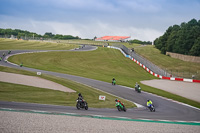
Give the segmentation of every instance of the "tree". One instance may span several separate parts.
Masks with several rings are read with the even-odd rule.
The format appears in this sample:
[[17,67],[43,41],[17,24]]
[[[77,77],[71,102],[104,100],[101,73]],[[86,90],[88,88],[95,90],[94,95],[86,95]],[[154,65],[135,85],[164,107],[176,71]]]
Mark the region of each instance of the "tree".
[[60,39],[80,39],[77,35],[76,37],[69,35],[58,35],[60,34],[55,35],[50,32],[46,32],[43,36],[39,34],[27,31],[25,31],[18,29],[13,30],[11,29],[0,29],[0,35],[3,36],[7,37],[11,37],[11,35],[17,36],[18,39],[22,38],[24,39],[33,38],[33,34],[35,38],[39,37],[41,38],[45,38]]
[[180,26],[178,25],[170,26],[163,35],[158,38],[154,41],[155,47],[160,50],[161,50],[161,53],[165,54],[166,52],[166,51],[183,54],[188,55],[188,54],[193,55],[199,55],[200,51],[196,51],[198,50],[198,41],[200,40],[196,39],[200,36],[200,19],[198,22],[196,19],[192,19],[187,23],[183,22]]
[[133,40],[129,40],[129,43],[144,44],[152,44],[152,42],[148,41],[143,41],[135,39]]
[[54,35],[50,32],[46,32],[44,35],[45,38],[52,38]]
[[196,39],[194,44],[190,51],[190,55],[196,56],[200,56],[200,37],[197,38],[199,39]]

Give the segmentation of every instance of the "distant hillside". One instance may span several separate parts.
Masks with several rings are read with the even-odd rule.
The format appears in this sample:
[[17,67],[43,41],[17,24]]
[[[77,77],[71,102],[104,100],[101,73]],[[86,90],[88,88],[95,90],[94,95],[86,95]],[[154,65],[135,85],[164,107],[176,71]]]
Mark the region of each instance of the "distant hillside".
[[6,38],[10,38],[12,35],[19,39],[27,39],[42,38],[46,38],[57,39],[61,40],[74,39],[81,39],[77,36],[75,37],[71,35],[63,35],[57,34],[55,35],[50,32],[47,32],[43,35],[42,35],[35,33],[31,32],[18,29],[1,29],[0,27],[0,37]]
[[170,52],[182,54],[187,55],[200,56],[200,20],[193,19],[187,23],[184,22],[179,25],[174,25],[169,27],[166,31],[163,36],[161,36],[154,41],[155,47],[160,50],[161,50],[161,53],[166,54],[166,52]]

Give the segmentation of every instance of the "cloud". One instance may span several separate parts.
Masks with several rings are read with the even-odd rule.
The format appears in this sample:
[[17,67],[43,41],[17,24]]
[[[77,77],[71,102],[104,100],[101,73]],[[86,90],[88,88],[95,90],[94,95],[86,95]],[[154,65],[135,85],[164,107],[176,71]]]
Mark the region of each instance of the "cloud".
[[121,7],[129,11],[142,12],[150,13],[159,12],[161,9],[161,5],[157,2],[155,1],[157,0],[127,0],[121,1],[123,0],[117,0],[118,4],[122,6]]
[[95,37],[93,36],[101,37],[106,35],[121,36],[131,36],[133,40],[134,39],[138,39],[146,41],[152,41],[156,38],[162,34],[162,32],[157,31],[153,29],[143,28],[145,29],[133,27],[126,26],[128,27],[119,27],[115,25],[107,23],[100,22],[98,21],[92,24],[85,25],[85,24],[76,23],[72,24],[70,23],[52,22],[51,21],[47,22],[40,22],[34,21],[35,25],[40,24],[44,25],[48,27],[48,29],[52,29],[53,34],[60,34],[69,35],[78,36],[82,38],[87,38],[92,39]]
[[[82,38],[86,38],[93,39],[95,36],[100,37],[108,35],[119,36],[131,36],[133,40],[134,39],[137,39],[145,41],[152,41],[156,38],[162,34],[162,32],[149,28],[139,28],[132,26],[127,25],[119,26],[111,23],[106,23],[103,21],[96,20],[91,23],[71,23],[55,21],[39,21],[31,19],[24,19],[12,17],[2,16],[0,16],[2,18],[3,18],[0,22],[1,28],[7,28],[18,29],[27,30],[33,32],[35,32],[42,35],[46,33],[47,32],[51,32],[54,34],[58,34],[69,35],[78,36]],[[14,21],[16,23],[11,23]]]
[[180,3],[179,0],[18,0],[20,1],[12,0],[1,0],[0,9],[0,28],[9,28],[27,30],[40,34],[44,34],[46,32],[51,32],[54,34],[62,34],[69,35],[78,36],[82,38],[92,38],[96,36],[112,35],[129,36],[131,35],[134,39],[138,39],[146,41],[152,41],[156,38],[163,34],[168,27],[176,24],[180,24],[183,22],[187,22],[193,18],[200,19],[199,11],[200,13],[200,4],[199,0],[183,0]]

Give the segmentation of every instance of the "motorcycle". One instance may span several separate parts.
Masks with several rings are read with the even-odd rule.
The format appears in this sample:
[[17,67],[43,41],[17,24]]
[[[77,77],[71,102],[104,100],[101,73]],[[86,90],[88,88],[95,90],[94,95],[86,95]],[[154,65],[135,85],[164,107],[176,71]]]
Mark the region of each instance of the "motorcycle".
[[116,85],[116,80],[113,80],[112,83],[112,85]]
[[138,91],[136,92],[141,93],[141,87],[139,86],[135,86],[135,91]]
[[121,103],[117,102],[116,101],[116,106],[118,110],[118,111],[122,111],[122,109],[125,113],[126,111],[125,105],[124,107]]
[[151,112],[155,112],[155,108],[153,104],[152,104],[147,108],[149,108]]
[[87,102],[82,99],[77,99],[77,103],[76,106],[78,110],[81,108],[85,108],[83,109],[88,110],[88,106]]

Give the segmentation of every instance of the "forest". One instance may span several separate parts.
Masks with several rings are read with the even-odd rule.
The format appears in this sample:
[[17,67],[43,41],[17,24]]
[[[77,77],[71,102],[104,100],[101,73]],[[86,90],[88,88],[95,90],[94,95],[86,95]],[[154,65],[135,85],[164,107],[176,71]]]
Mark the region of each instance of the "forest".
[[164,34],[155,40],[154,43],[155,47],[160,50],[162,54],[166,54],[166,52],[170,52],[182,54],[186,55],[199,56],[200,56],[200,20],[193,19],[186,23],[184,22],[179,25],[174,25],[169,27]]
[[72,39],[81,39],[77,36],[75,37],[71,35],[63,35],[57,34],[55,35],[50,32],[47,32],[43,35],[42,35],[35,33],[23,30],[17,29],[1,29],[0,27],[0,37],[9,38],[13,36],[19,39],[39,39],[37,38],[44,39],[50,39],[48,38],[55,39],[63,40]]

